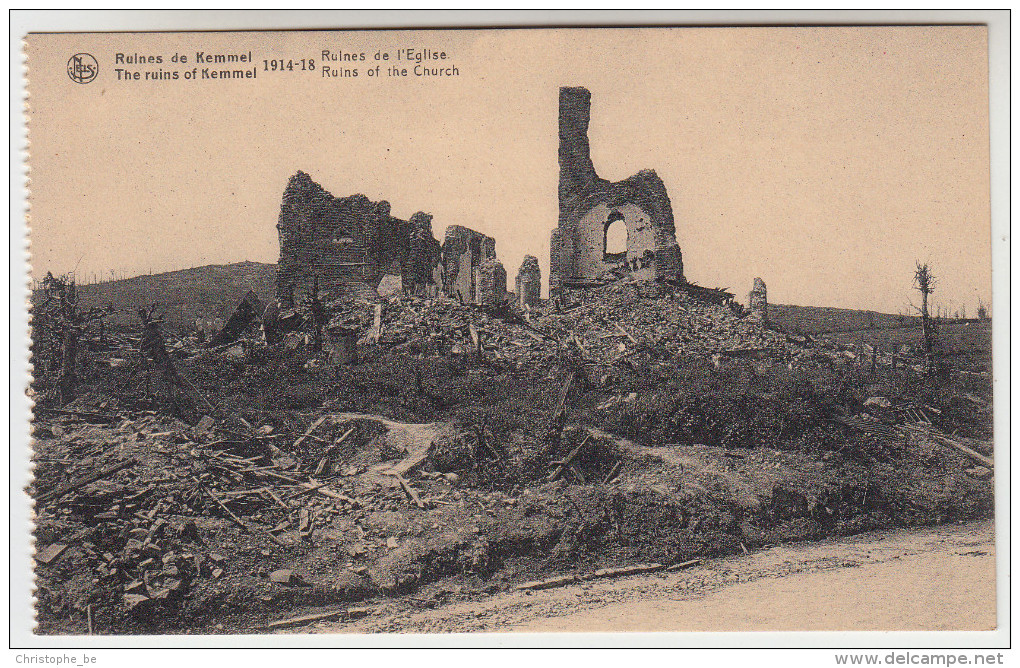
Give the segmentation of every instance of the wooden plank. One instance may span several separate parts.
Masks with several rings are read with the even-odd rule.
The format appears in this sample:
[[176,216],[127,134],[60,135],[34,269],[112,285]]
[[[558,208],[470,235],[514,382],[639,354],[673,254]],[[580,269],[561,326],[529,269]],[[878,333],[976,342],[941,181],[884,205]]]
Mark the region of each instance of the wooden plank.
[[137,464],[137,460],[130,459],[88,475],[76,482],[65,485],[55,490],[41,494],[37,498],[37,503],[42,503],[54,499],[58,499],[70,492],[102,479],[110,476],[124,469],[128,468]]
[[346,431],[341,437],[331,444],[324,440],[308,434],[305,435],[306,438],[313,439],[323,443],[327,443],[328,445],[313,475],[317,477],[322,474],[331,456],[337,447],[343,443],[357,428],[353,427]]
[[418,493],[403,476],[396,474],[391,474],[396,477],[403,490],[407,495],[415,504],[419,509],[424,509],[425,505]]
[[35,559],[39,562],[44,564],[48,564],[58,557],[67,549],[68,545],[61,543],[55,543],[36,553]]
[[702,563],[702,559],[695,559],[672,565],[666,568],[666,572],[673,572],[691,567]]
[[581,450],[591,439],[591,435],[589,433],[583,441],[562,460],[555,462],[556,467],[552,473],[548,476],[547,480],[550,481],[556,480],[563,472],[566,466],[570,466],[574,458],[578,455]]
[[331,417],[329,414],[322,416],[311,425],[302,436],[297,439],[293,445],[296,449],[304,440],[310,436],[327,420]]
[[242,520],[227,507],[217,496],[212,490],[207,487],[197,478],[192,475],[192,478],[207,495],[223,509],[235,523],[245,530],[252,533],[261,533],[270,539],[273,543],[283,546],[288,544],[270,533],[266,531],[256,529],[250,526]]
[[618,323],[614,323],[614,326],[623,334],[635,345],[640,345],[640,344],[631,333],[626,330],[623,326]]
[[355,607],[353,608],[341,608],[317,613],[313,613],[305,615],[269,622],[265,627],[269,630],[274,630],[320,621],[343,618],[347,620],[352,620],[364,617],[372,613],[375,609],[368,607]]
[[527,591],[540,590],[564,586],[577,582],[578,578],[572,575],[551,578],[544,580],[527,582],[517,586],[516,589],[520,591]]
[[607,484],[612,481],[622,467],[622,460],[618,460],[607,476],[606,476],[602,482],[602,484]]
[[283,503],[283,502],[272,490],[267,487],[262,488],[262,490],[265,493],[275,502],[282,508],[286,510],[290,510],[290,507]]
[[[318,490],[327,486],[330,483],[326,482],[312,485],[283,497],[284,502],[285,501],[291,500]],[[302,486],[310,484],[311,483],[302,483]]]
[[965,445],[947,437],[937,434],[930,434],[931,437],[938,442],[956,449],[982,464],[990,468],[994,468],[994,460],[981,454]]
[[970,457],[985,466],[992,468],[994,467],[994,460],[978,452],[954,439],[930,429],[926,429],[915,425],[904,424],[897,427],[900,432],[916,434],[925,437],[943,445],[951,447]]
[[375,305],[374,312],[372,329],[370,331],[368,338],[368,343],[377,343],[380,341],[382,334],[382,304],[380,303]]
[[657,563],[651,563],[649,564],[641,564],[630,566],[600,569],[591,574],[587,579],[595,579],[626,576],[654,572],[662,570],[666,568],[663,564]]
[[553,414],[553,419],[554,421],[558,420],[562,413],[564,412],[566,400],[577,371],[571,371],[561,391],[556,408]]
[[267,630],[272,630],[292,627],[320,621],[334,620],[339,619],[345,616],[347,611],[346,608],[342,608],[323,612],[310,614],[284,619],[272,621],[266,625]]

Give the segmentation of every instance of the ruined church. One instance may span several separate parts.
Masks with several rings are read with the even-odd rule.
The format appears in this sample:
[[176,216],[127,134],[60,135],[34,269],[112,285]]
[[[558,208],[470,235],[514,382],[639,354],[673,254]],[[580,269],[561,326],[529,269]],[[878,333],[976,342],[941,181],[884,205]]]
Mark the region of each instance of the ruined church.
[[[604,278],[628,274],[640,279],[683,281],[682,255],[677,241],[671,203],[662,181],[653,170],[644,170],[622,181],[613,183],[599,177],[591,159],[588,135],[591,95],[587,89],[579,87],[562,87],[559,93],[559,223],[550,237],[550,292],[554,293],[561,287],[576,287],[594,283]],[[618,247],[610,245],[619,238]]]
[[[460,225],[448,226],[442,245],[433,235],[431,214],[417,212],[406,221],[392,216],[388,201],[374,202],[362,194],[336,198],[300,170],[290,179],[283,197],[278,225],[280,248],[277,282],[277,300],[289,305],[318,289],[327,295],[344,295],[376,300],[385,276],[407,293],[428,296],[442,294],[465,303],[496,305],[509,300],[506,271],[496,255],[495,239]],[[583,87],[562,87],[559,92],[559,218],[550,240],[549,292],[554,295],[563,288],[585,287],[624,276],[651,281],[685,282],[681,252],[677,240],[671,202],[663,182],[653,170],[644,170],[615,184],[599,177],[591,159],[588,133],[590,118],[591,93]],[[520,269],[515,285],[518,304],[532,306],[540,301],[541,277],[536,258],[528,256]]]

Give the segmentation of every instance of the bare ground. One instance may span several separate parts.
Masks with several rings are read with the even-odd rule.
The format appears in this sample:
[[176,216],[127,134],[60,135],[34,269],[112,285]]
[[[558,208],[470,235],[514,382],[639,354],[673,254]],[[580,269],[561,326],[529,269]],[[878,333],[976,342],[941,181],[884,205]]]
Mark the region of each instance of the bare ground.
[[396,603],[378,609],[374,615],[352,623],[329,622],[285,632],[294,633],[341,633],[585,632],[658,631],[992,630],[996,623],[994,525],[990,520],[966,524],[862,534],[854,537],[786,545],[743,556],[707,560],[689,570],[584,583],[543,591],[502,593],[483,600],[451,604],[432,610],[419,610]]

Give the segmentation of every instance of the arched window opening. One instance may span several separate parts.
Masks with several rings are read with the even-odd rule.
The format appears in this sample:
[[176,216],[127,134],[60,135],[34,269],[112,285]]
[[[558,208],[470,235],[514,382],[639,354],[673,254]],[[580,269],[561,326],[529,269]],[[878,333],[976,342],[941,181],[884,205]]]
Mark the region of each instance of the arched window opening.
[[606,223],[604,241],[604,261],[618,263],[626,260],[627,248],[627,230],[623,215],[618,212],[613,212],[609,217]]

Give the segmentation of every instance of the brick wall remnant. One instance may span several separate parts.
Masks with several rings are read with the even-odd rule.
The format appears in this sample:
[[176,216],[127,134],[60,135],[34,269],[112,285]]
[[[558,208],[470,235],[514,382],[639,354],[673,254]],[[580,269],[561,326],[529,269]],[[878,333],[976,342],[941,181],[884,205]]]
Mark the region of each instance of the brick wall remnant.
[[405,291],[419,293],[435,290],[433,268],[440,263],[440,243],[432,236],[431,215],[419,212],[406,221],[391,216],[389,202],[372,202],[362,193],[338,199],[300,170],[289,181],[283,196],[277,228],[279,233],[280,249],[277,278],[277,299],[286,304],[292,304],[311,294],[316,278],[320,289],[327,297],[344,295],[373,299],[379,298],[376,289],[385,274],[400,274]]
[[[621,272],[645,279],[683,281],[682,255],[677,241],[671,203],[663,183],[653,170],[644,170],[620,182],[612,183],[598,177],[591,159],[588,133],[591,94],[586,88],[562,87],[559,99],[559,222],[551,237],[550,291],[555,292],[565,283],[581,284]],[[626,252],[612,252],[607,246],[607,234],[613,225],[622,224],[626,228]]]
[[528,254],[524,259],[517,275],[515,285],[518,302],[521,307],[528,306],[533,307],[539,304],[541,300],[541,271],[537,258]]
[[768,310],[767,291],[766,284],[759,276],[754,279],[753,287],[749,294],[749,308],[751,316],[764,322],[768,321]]

